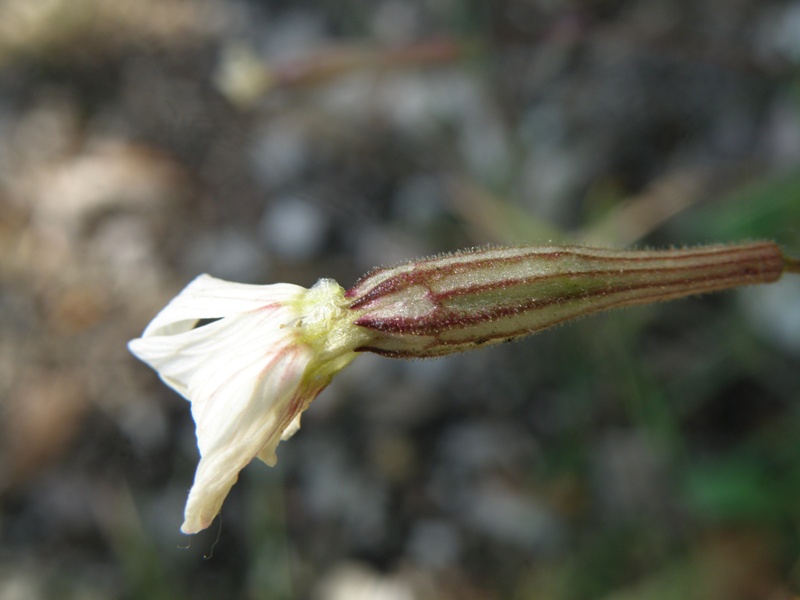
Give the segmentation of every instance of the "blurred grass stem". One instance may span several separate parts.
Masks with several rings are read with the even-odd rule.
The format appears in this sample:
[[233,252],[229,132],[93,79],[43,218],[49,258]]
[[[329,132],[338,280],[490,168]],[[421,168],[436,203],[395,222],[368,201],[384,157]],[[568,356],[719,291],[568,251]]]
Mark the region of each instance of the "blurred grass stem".
[[800,259],[788,256],[784,256],[784,272],[789,273],[800,274]]

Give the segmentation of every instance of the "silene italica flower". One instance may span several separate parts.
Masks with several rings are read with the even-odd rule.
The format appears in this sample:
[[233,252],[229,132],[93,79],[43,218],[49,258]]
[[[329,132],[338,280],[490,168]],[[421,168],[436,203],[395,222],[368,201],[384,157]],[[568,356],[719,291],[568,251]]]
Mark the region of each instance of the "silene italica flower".
[[664,250],[617,250],[570,246],[537,246],[477,249],[417,260],[399,266],[373,270],[347,291],[330,279],[322,279],[310,289],[290,284],[252,285],[226,282],[204,274],[196,278],[155,317],[140,337],[128,343],[132,353],[156,370],[165,383],[190,401],[201,456],[185,508],[184,533],[196,533],[210,525],[242,469],[256,456],[272,467],[276,462],[276,446],[299,428],[301,414],[337,373],[364,350],[398,358],[435,357],[523,336],[583,315],[619,307],[656,302],[746,285],[774,282],[785,272],[798,272],[798,261],[785,257],[776,244],[758,243]]

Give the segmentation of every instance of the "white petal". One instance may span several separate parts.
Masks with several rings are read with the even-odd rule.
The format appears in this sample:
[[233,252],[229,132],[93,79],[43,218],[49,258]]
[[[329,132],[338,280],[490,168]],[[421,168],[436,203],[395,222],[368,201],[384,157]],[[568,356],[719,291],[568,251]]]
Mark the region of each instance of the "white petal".
[[199,319],[214,319],[258,309],[272,304],[285,303],[294,299],[306,292],[305,288],[291,284],[256,285],[235,283],[222,280],[204,274],[197,277],[191,282],[152,320],[141,336],[166,335],[190,330]]
[[[256,456],[271,466],[276,462],[275,450],[280,441],[292,435],[299,426],[299,416],[334,375],[356,357],[354,350],[362,341],[362,332],[349,321],[350,315],[340,302],[344,292],[335,282],[323,280],[311,290],[288,284],[260,286],[230,283],[205,275],[197,278],[160,312],[145,330],[141,338],[130,341],[129,347],[136,356],[156,370],[164,382],[190,401],[201,458],[187,502],[182,530],[187,533],[194,533],[209,526],[242,469]],[[216,319],[202,327],[193,328],[199,319]]]
[[256,455],[268,458],[267,463],[274,464],[275,450],[284,430],[318,393],[318,389],[310,389],[304,385],[305,370],[309,363],[309,357],[303,349],[287,348],[271,360],[264,372],[265,376],[252,386],[253,376],[244,372],[224,388],[220,388],[206,400],[202,412],[193,411],[197,424],[197,434],[202,456],[187,503],[183,531],[191,534],[208,526],[218,512],[231,487],[236,481],[239,473]]
[[243,314],[225,317],[200,328],[171,335],[152,335],[132,341],[129,345],[134,354],[154,368],[165,382],[191,401],[201,459],[187,505],[183,531],[190,533],[208,527],[242,469],[259,453],[270,464],[275,464],[274,451],[284,432],[323,386],[313,382],[303,384],[306,371],[315,357],[314,350],[299,340],[293,323],[299,320],[295,311],[283,305],[270,305]]
[[[285,344],[289,338],[293,339],[289,324],[298,317],[292,310],[282,305],[267,304],[242,315],[225,317],[199,328],[182,331],[170,331],[169,326],[153,327],[153,323],[144,331],[147,336],[129,341],[128,347],[133,354],[156,370],[165,383],[189,400],[196,400],[197,396],[191,395],[190,384],[194,381],[194,387],[201,386],[204,379],[214,377],[214,365],[223,364],[238,366],[237,359],[252,356],[257,359],[264,349],[276,344]],[[168,305],[153,322],[170,309]],[[159,336],[152,331],[165,332]],[[255,286],[264,288],[273,286]]]
[[283,441],[287,440],[293,436],[300,428],[301,424],[301,416],[299,413],[296,418],[285,428],[282,434],[282,439]]

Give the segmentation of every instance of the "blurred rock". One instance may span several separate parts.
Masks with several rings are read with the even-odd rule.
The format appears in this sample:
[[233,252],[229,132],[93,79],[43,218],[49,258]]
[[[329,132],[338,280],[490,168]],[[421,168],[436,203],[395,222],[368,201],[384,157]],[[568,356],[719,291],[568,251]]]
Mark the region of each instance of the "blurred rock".
[[766,13],[767,17],[763,22],[763,35],[758,39],[762,46],[762,51],[773,53],[796,64],[800,61],[800,2],[795,1],[785,3],[781,6],[776,6]]
[[0,66],[9,64],[14,58],[34,56],[52,60],[76,59],[95,60],[111,52],[117,52],[126,46],[144,43],[166,45],[181,45],[192,43],[213,33],[219,34],[226,24],[226,14],[221,3],[210,0],[202,0],[190,6],[174,0],[120,0],[113,2],[102,0],[4,0],[0,5]]
[[592,459],[592,488],[599,510],[604,517],[613,521],[623,521],[630,518],[662,518],[669,513],[668,495],[663,492],[667,485],[665,465],[642,432],[619,430],[621,431],[608,431],[596,445]]
[[444,203],[444,192],[442,183],[431,176],[425,175],[417,175],[409,177],[401,183],[394,197],[393,210],[395,220],[411,228],[415,231],[424,231],[433,226],[437,219],[443,218],[446,213]]
[[448,464],[462,468],[470,472],[478,472],[483,470],[512,468],[516,464],[529,464],[535,460],[535,443],[527,432],[511,423],[503,421],[492,422],[487,419],[481,419],[475,421],[455,424],[444,431],[439,439],[439,456]]
[[563,546],[565,532],[553,513],[542,503],[534,498],[503,485],[488,483],[479,486],[469,498],[462,515],[468,526],[488,537],[505,544],[509,544],[527,552],[537,552],[545,555],[557,552]]
[[768,341],[772,344],[796,356],[800,356],[800,279],[788,276],[778,284],[766,286],[755,286],[739,291],[739,297],[754,330],[758,336]]
[[794,106],[785,104],[785,100],[781,98],[774,102],[769,113],[767,122],[760,141],[764,147],[764,151],[778,169],[792,169],[800,160],[800,118]]
[[302,124],[286,119],[278,119],[259,129],[254,138],[251,154],[253,176],[267,189],[285,186],[296,182],[307,167],[310,156],[308,133]]
[[34,187],[22,192],[32,205],[35,226],[51,233],[77,237],[91,229],[95,221],[112,212],[121,210],[142,211],[161,210],[180,199],[184,185],[180,169],[164,155],[150,148],[134,146],[118,140],[96,140],[86,151],[51,165],[45,163],[33,177]]
[[278,199],[267,208],[260,223],[260,235],[263,244],[279,257],[291,261],[301,261],[310,259],[320,252],[327,240],[327,224],[321,210],[313,203],[289,196]]
[[417,521],[409,535],[407,553],[415,560],[427,568],[440,569],[446,568],[456,564],[460,557],[462,548],[461,536],[458,527],[444,520],[426,519]]
[[390,44],[408,43],[413,39],[419,28],[421,16],[420,12],[413,4],[397,0],[385,0],[376,4],[372,17],[372,28],[377,38]]
[[29,568],[22,568],[19,566],[7,566],[0,571],[0,600],[43,600],[46,596],[43,586],[42,574]]
[[89,404],[83,382],[74,374],[29,370],[27,376],[19,377],[17,383],[1,406],[3,414],[2,449],[2,471],[0,475],[0,493],[22,485],[45,469],[60,461],[82,426]]
[[331,571],[319,584],[314,595],[315,600],[415,600],[416,596],[410,584],[395,576],[388,576],[382,575],[358,564],[343,564]]
[[318,434],[317,439],[307,441],[303,450],[306,456],[299,466],[299,475],[303,481],[304,501],[312,519],[332,521],[341,526],[343,533],[340,542],[352,548],[376,549],[386,540],[388,520],[386,482],[378,475],[362,468],[352,460],[342,439],[338,438],[328,439]]
[[264,283],[264,273],[270,268],[265,255],[257,241],[255,235],[235,229],[221,229],[219,230],[202,232],[186,245],[182,259],[183,272],[192,277],[197,274],[204,273],[223,279],[248,283]]

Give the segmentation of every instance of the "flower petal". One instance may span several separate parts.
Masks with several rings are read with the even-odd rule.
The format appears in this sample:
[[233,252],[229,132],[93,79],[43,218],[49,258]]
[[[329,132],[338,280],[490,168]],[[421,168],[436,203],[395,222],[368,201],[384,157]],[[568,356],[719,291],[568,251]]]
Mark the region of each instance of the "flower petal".
[[[308,405],[321,389],[304,385],[306,370],[311,357],[303,347],[288,347],[274,357],[265,370],[265,376],[259,380],[244,371],[228,384],[216,390],[207,398],[201,410],[196,410],[193,402],[193,412],[197,425],[197,435],[202,457],[198,466],[185,511],[185,520],[182,530],[187,533],[193,533],[208,526],[219,511],[220,506],[238,477],[238,473],[257,455],[271,465],[275,465],[275,450],[285,430]],[[258,384],[247,389],[252,380]],[[234,412],[230,409],[231,404],[237,404]]]
[[189,283],[150,323],[142,334],[143,338],[155,335],[166,335],[190,330],[199,319],[214,319],[258,309],[270,304],[284,303],[306,292],[305,288],[291,284],[258,285],[234,283],[218,279],[206,274],[202,274]]
[[[184,533],[194,533],[209,526],[241,471],[255,456],[272,466],[276,461],[275,450],[281,440],[289,437],[298,429],[301,414],[335,374],[353,360],[365,335],[351,324],[352,315],[343,304],[343,290],[334,282],[324,279],[310,290],[290,284],[260,286],[230,283],[206,275],[196,278],[156,316],[140,338],[129,342],[129,348],[136,356],[156,370],[163,381],[190,401],[201,456],[185,510]],[[202,327],[193,328],[199,319],[215,319]]]
[[[209,526],[240,472],[257,454],[269,464],[275,464],[275,450],[285,431],[325,385],[320,382],[305,381],[306,373],[316,354],[312,348],[298,339],[297,326],[299,316],[289,303],[262,304],[255,310],[224,317],[203,327],[169,335],[150,335],[130,342],[131,351],[157,371],[164,382],[191,401],[201,459],[187,504],[183,531],[192,533]],[[304,288],[280,286],[283,293],[297,289],[304,293]],[[169,331],[168,326],[155,331]]]

